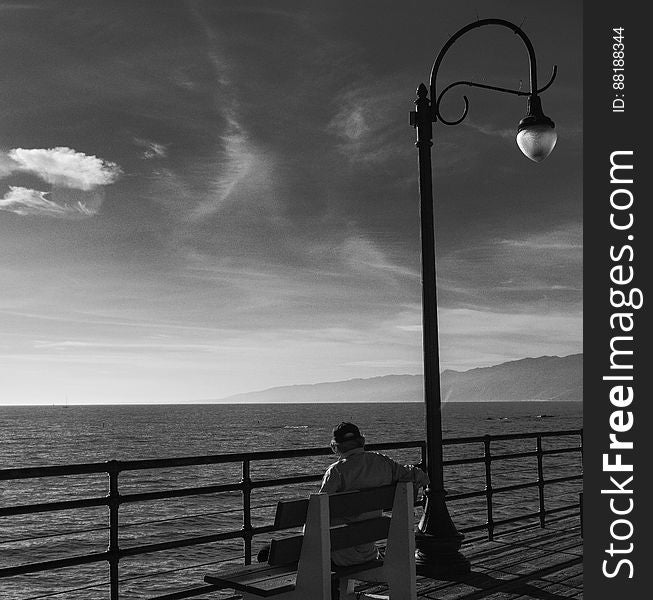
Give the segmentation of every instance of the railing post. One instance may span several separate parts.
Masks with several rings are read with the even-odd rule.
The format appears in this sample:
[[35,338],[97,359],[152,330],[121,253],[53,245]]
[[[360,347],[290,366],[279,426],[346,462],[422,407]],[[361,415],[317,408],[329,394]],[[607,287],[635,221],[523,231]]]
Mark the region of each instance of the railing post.
[[[426,445],[423,441],[420,445],[420,462],[418,466],[421,469],[426,472]],[[419,503],[422,508],[425,508],[426,502],[426,495],[424,492],[423,488]]]
[[537,457],[538,479],[539,512],[540,527],[545,528],[545,499],[544,488],[545,484],[543,470],[543,459],[542,436],[537,434]]
[[117,460],[111,460],[107,462],[107,469],[109,477],[109,545],[108,549],[109,557],[108,559],[110,572],[110,600],[119,600],[119,514],[120,498],[118,485],[119,467]]
[[[580,525],[581,537],[583,537],[584,530],[583,529],[583,493],[582,490],[579,494],[579,509]],[[583,429],[581,429],[579,433],[580,437],[580,444],[581,466],[581,471],[583,466],[584,452],[584,442]]]
[[490,444],[491,444],[491,436],[487,434],[484,438],[484,452],[485,472],[486,486],[485,484],[487,514],[487,520],[488,540],[492,541],[493,539],[494,526],[493,515],[493,492],[492,483],[491,464],[492,460]]
[[241,482],[242,486],[243,502],[243,525],[242,529],[244,544],[244,561],[245,565],[251,565],[252,542],[253,532],[252,534],[251,511],[251,494],[250,459],[244,459],[242,465],[242,478]]

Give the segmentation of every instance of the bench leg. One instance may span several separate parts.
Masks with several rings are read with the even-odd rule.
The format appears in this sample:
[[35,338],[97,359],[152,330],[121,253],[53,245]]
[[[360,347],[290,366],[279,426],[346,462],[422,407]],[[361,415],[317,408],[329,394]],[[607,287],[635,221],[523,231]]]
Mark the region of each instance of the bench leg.
[[356,580],[348,578],[340,578],[339,581],[340,600],[357,600],[354,591]]
[[387,578],[391,600],[417,600],[416,586],[415,547],[415,540],[413,530],[414,515],[413,506],[413,488],[406,484],[399,484],[396,490],[392,516],[384,564],[384,568]]

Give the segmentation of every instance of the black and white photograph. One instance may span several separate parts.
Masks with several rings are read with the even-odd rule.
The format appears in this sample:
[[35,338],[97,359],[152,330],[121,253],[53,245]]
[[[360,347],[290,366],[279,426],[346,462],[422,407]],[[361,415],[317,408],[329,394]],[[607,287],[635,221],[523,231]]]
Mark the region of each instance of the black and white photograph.
[[[579,0],[428,0],[0,0],[0,600],[177,600],[182,598],[312,600],[556,600],[584,598],[583,540],[588,526],[585,507],[601,495],[584,491],[584,271],[592,257],[584,252],[584,175],[595,171],[584,159],[584,37],[589,7]],[[623,472],[631,414],[623,371],[611,372],[613,416],[602,424],[601,440],[614,443],[603,461],[624,494]],[[628,110],[627,33],[615,19],[614,31],[604,31],[610,111]],[[601,178],[622,184],[611,196],[615,231],[629,235],[631,154],[604,156]],[[633,571],[612,552],[590,570],[618,580]],[[632,523],[612,506],[614,522],[604,530],[627,549]],[[624,328],[608,356],[618,368],[629,360]],[[626,246],[611,249],[614,264],[629,261]],[[619,305],[638,309],[643,303],[643,294]]]

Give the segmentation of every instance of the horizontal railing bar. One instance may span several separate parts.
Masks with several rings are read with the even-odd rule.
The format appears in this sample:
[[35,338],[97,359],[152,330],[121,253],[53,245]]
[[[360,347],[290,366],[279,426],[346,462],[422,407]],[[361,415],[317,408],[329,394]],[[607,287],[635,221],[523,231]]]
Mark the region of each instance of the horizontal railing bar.
[[582,452],[582,447],[578,446],[573,447],[569,447],[554,449],[546,449],[542,451],[542,455],[547,455],[560,454],[574,452]]
[[494,523],[495,528],[499,525],[510,523],[518,521],[523,520],[539,517],[540,513],[538,512],[534,512],[530,513],[526,513],[512,517],[499,520],[495,520]]
[[0,517],[27,514],[67,510],[79,508],[86,508],[106,506],[110,503],[108,497],[102,497],[100,498],[92,498],[45,503],[7,507],[0,508]]
[[4,539],[0,540],[0,545],[12,544],[20,542],[68,536],[70,537],[100,531],[107,531],[111,528],[107,525],[105,526],[101,526],[90,528],[80,529],[76,529],[48,534],[42,534],[19,538]]
[[[212,511],[200,513],[192,513],[187,515],[139,521],[131,521],[127,523],[122,523],[118,525],[118,529],[128,528],[146,525],[151,525],[176,521],[198,519],[204,519],[211,517],[238,512],[242,512],[242,506],[234,508],[217,511]],[[252,507],[252,510],[257,510],[276,506],[277,502],[272,504],[263,504]]]
[[60,596],[64,594],[68,594],[72,592],[76,592],[88,590],[98,588],[107,588],[107,583],[103,581],[96,581],[95,583],[74,588],[70,588],[57,591],[43,593],[34,596],[24,597],[20,600],[41,600],[45,598],[52,598],[56,596]]
[[210,543],[214,542],[240,538],[244,538],[244,532],[241,530],[237,531],[232,531],[215,534],[186,538],[151,544],[121,548],[118,554],[120,558],[160,551]]
[[[516,453],[494,454],[491,457],[492,461],[531,457],[535,457],[539,454],[537,450]],[[468,458],[443,460],[443,465],[448,466],[471,464],[477,464],[484,463],[486,459],[483,456],[482,456]],[[553,455],[574,452],[582,452],[582,447],[568,447],[570,448],[552,449],[543,450],[541,455]]]
[[[367,443],[365,447],[370,450],[379,450],[384,449],[388,450],[393,449],[401,449],[422,448],[426,448],[426,442],[422,440],[410,440],[412,441],[400,442],[376,443],[368,444]],[[329,454],[333,454],[333,450],[329,446]]]
[[486,497],[486,490],[481,490],[479,491],[468,492],[464,492],[453,494],[447,494],[446,497],[447,501],[453,501],[471,498],[478,497]]
[[10,480],[49,477],[74,475],[106,473],[108,468],[105,461],[100,463],[84,463],[64,465],[54,465],[48,466],[0,469],[0,480]]
[[85,555],[40,562],[0,568],[0,578],[39,572],[93,563],[108,560],[110,556],[109,552],[102,552],[100,553],[94,553]]
[[[532,457],[536,457],[539,453],[535,450],[530,451],[525,451],[516,453],[492,454],[491,458],[492,462],[501,460]],[[478,457],[459,459],[452,459],[443,461],[443,465],[447,466],[480,463],[485,463],[486,459],[483,455]],[[549,453],[555,453],[554,451]]]
[[323,475],[305,475],[301,476],[294,476],[281,478],[252,481],[250,485],[252,489],[269,487],[273,487],[307,482],[320,481],[323,477]]
[[446,438],[442,441],[444,445],[453,445],[469,443],[480,443],[485,442],[488,438],[492,441],[503,441],[519,439],[527,439],[541,437],[557,437],[569,435],[578,435],[582,434],[583,429],[573,429],[571,430],[560,430],[541,432],[531,432],[508,434],[496,434],[485,436],[475,436],[451,438]]
[[512,453],[492,454],[492,462],[496,461],[522,458],[535,457],[539,454],[535,449],[531,451],[527,451]]
[[[492,491],[493,495],[503,492],[525,489],[532,487],[536,487],[539,485],[537,481],[533,481],[519,484],[514,484],[507,486],[493,487]],[[486,490],[479,491],[467,492],[452,494],[447,494],[447,500],[453,501],[477,497],[481,497],[486,495]],[[569,481],[582,479],[583,475],[574,475],[548,480],[543,480],[545,485]]]
[[578,475],[565,476],[551,479],[547,479],[543,482],[546,484],[553,484],[582,479],[584,475],[580,474]]
[[[583,474],[578,474],[580,475],[575,475],[562,477],[551,479],[543,480],[542,484],[547,485],[583,479]],[[500,488],[494,488],[493,491],[495,492],[506,491],[510,491],[518,489],[522,489],[528,487],[533,487],[538,485],[538,481],[525,484],[516,484],[512,486],[507,486]]]
[[513,491],[521,489],[525,489],[538,486],[537,480],[532,482],[528,482],[519,484],[514,484],[506,486],[493,487],[493,494],[502,492]]
[[215,493],[222,493],[232,491],[240,491],[243,487],[243,483],[237,483],[233,484],[223,484],[207,486],[202,486],[190,488],[176,488],[171,490],[167,490],[120,495],[119,500],[121,504],[173,498]]
[[574,504],[570,504],[559,507],[548,509],[545,511],[547,515],[549,514],[553,514],[561,512],[580,508],[580,503],[576,503]]
[[486,459],[482,456],[477,457],[458,459],[453,459],[443,460],[443,466],[452,466],[469,464],[484,463]]

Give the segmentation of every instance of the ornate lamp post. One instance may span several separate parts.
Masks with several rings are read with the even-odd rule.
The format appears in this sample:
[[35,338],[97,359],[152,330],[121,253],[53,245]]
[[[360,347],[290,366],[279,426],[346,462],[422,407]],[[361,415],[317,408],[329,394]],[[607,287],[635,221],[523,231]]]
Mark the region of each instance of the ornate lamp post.
[[[444,95],[454,87],[463,85],[528,97],[527,114],[520,122],[517,129],[517,144],[528,159],[539,162],[549,155],[556,143],[554,124],[542,111],[539,94],[548,88],[556,77],[556,66],[548,83],[542,88],[537,87],[536,57],[530,40],[520,28],[512,23],[501,19],[483,19],[467,25],[454,34],[442,48],[435,61],[430,75],[430,91],[422,83],[417,90],[416,111],[411,113],[411,125],[417,129],[421,228],[423,301],[423,340],[426,418],[426,445],[427,469],[431,482],[426,492],[426,505],[416,536],[418,573],[437,578],[456,578],[470,571],[470,563],[459,551],[464,536],[457,532],[446,507],[443,470],[441,412],[434,223],[431,157],[432,135],[432,124],[439,121],[447,125],[460,124],[467,116],[469,105],[467,97],[463,95],[464,107],[461,117],[452,121],[445,119],[440,112],[440,104]],[[439,94],[436,85],[437,74],[442,60],[449,49],[460,37],[470,31],[488,25],[504,26],[520,37],[527,49],[530,68],[530,91],[515,90],[467,81],[458,81],[447,86]]]

